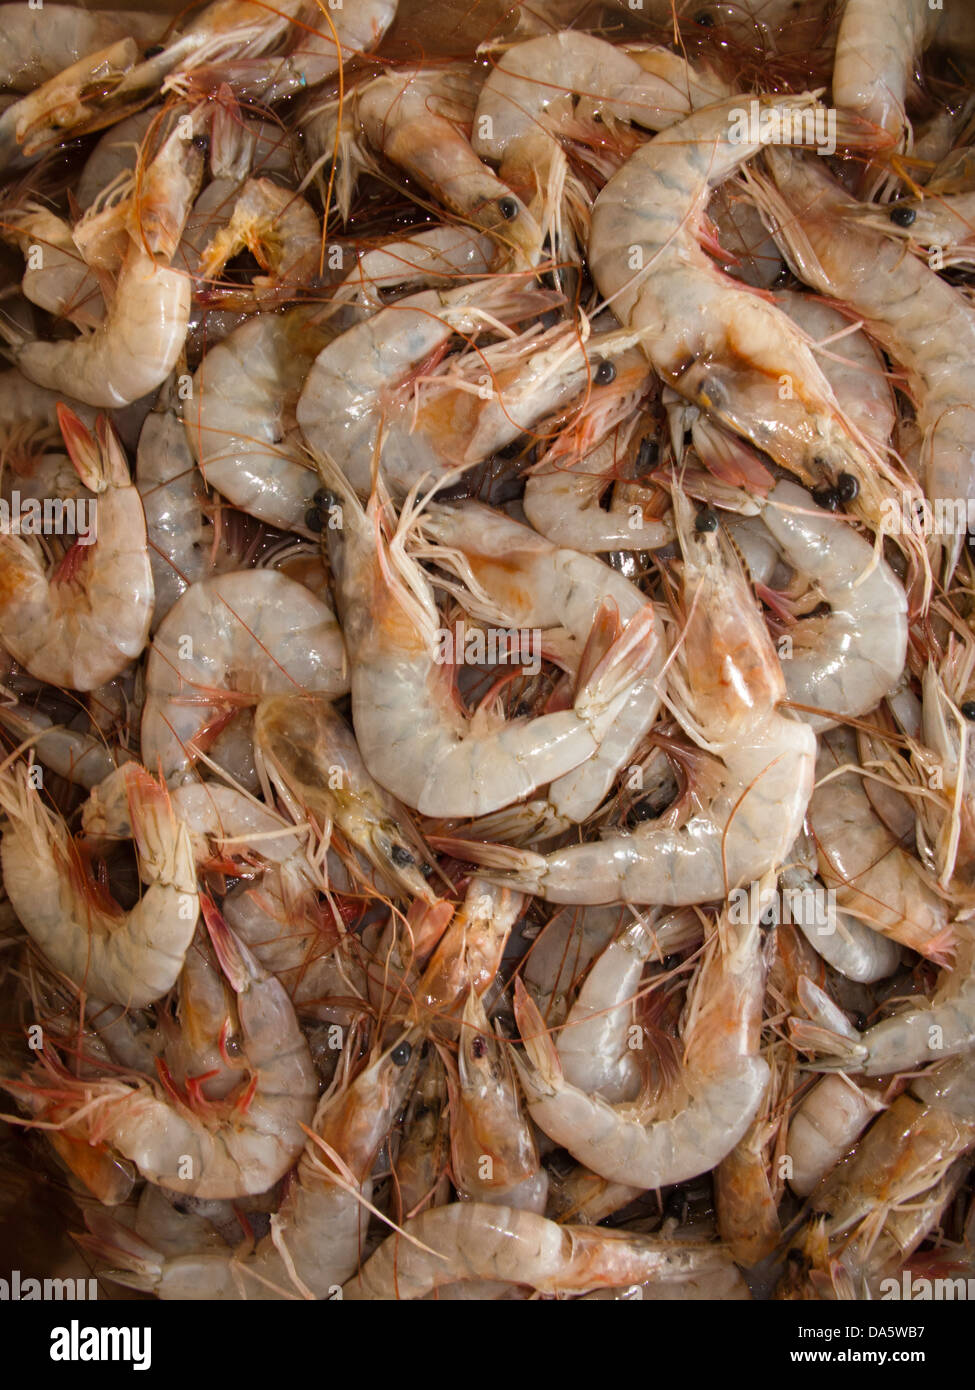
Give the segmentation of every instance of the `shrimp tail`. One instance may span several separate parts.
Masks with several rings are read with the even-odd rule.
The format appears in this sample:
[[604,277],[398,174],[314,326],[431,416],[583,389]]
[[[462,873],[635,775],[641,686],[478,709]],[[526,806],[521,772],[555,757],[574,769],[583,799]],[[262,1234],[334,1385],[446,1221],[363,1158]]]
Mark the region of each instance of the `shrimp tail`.
[[82,483],[92,492],[100,493],[113,486],[124,486],[130,482],[129,469],[120,443],[111,425],[103,415],[97,417],[94,435],[84,424],[75,412],[62,403],[57,403],[56,410],[59,426],[71,461]]
[[[596,663],[574,702],[574,710],[593,727],[594,736],[600,740],[614,721],[623,702],[629,698],[634,683],[647,669],[654,657],[656,646],[653,609],[648,605],[633,617]],[[607,619],[605,603],[596,618],[596,623],[605,636]],[[591,654],[587,643],[587,653]]]
[[237,996],[244,993],[252,983],[262,978],[262,972],[256,960],[246,946],[233,933],[214,902],[207,894],[201,893],[200,900],[203,917],[221,969]]
[[100,1269],[98,1275],[115,1283],[144,1292],[155,1292],[162,1278],[164,1257],[134,1232],[101,1212],[89,1211],[86,1215],[89,1233],[73,1233],[72,1238],[82,1251],[108,1263],[109,1267]]
[[815,1070],[841,1070],[866,1058],[869,1052],[866,1046],[810,1020],[793,1017],[788,1022],[790,1042],[799,1050],[816,1057]]
[[519,976],[515,978],[514,1009],[520,1035],[525,1047],[528,1062],[514,1053],[521,1077],[533,1090],[537,1090],[539,1081],[553,1083],[562,1079],[563,1071],[555,1044],[539,1010]]
[[125,763],[122,773],[126,787],[132,831],[144,880],[149,883],[158,881],[175,884],[184,892],[196,894],[196,882],[188,827],[176,817],[165,784],[156,781],[139,763]]
[[[453,854],[459,861],[477,864],[490,868],[524,875],[539,874],[544,870],[547,861],[544,856],[517,847],[447,836],[441,837],[429,836],[429,843],[441,852]],[[531,888],[524,891],[536,891]]]

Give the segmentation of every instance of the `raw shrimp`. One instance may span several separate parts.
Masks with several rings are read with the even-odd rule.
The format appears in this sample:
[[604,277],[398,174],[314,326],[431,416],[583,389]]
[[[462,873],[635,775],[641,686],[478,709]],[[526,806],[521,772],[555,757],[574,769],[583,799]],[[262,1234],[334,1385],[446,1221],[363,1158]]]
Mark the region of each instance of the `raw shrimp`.
[[730,1249],[737,1263],[744,1268],[752,1268],[773,1253],[781,1238],[781,1229],[778,1210],[784,1187],[775,1168],[774,1144],[782,1126],[784,1107],[794,1068],[794,1055],[785,1043],[769,1048],[766,1055],[770,1065],[771,1075],[762,1105],[744,1136],[714,1170],[715,1201],[719,1234]]
[[421,1059],[418,1078],[403,1123],[403,1137],[394,1165],[395,1202],[399,1222],[417,1215],[428,1207],[444,1205],[450,1198],[450,1184],[446,1174],[450,1153],[448,1100],[446,1071],[436,1048],[429,1048],[426,1057]]
[[320,461],[323,477],[341,500],[344,527],[327,534],[351,670],[353,724],[363,761],[373,777],[407,805],[427,814],[452,817],[484,814],[504,807],[568,772],[595,753],[656,651],[649,605],[630,621],[576,694],[572,709],[534,719],[504,722],[486,709],[469,716],[456,703],[451,667],[439,661],[438,615],[430,581],[406,551],[406,540],[415,522],[414,505],[408,503],[390,540],[381,533],[381,499],[374,492],[365,511],[338,472]]
[[789,1120],[786,1155],[791,1161],[790,1186],[798,1196],[805,1197],[814,1191],[821,1181],[849,1152],[869,1123],[884,1106],[876,1094],[862,1089],[843,1074],[825,1076],[818,1080],[804,1097]]
[[[501,512],[471,501],[461,506],[429,505],[420,516],[419,529],[438,543],[429,556],[443,569],[454,570],[473,592],[486,595],[490,601],[482,615],[502,627],[542,630],[564,627],[576,643],[576,655],[562,658],[577,677],[588,642],[607,603],[615,605],[615,621],[622,625],[645,618],[648,626],[657,622],[652,608],[638,587],[594,558],[555,546]],[[599,806],[610,789],[620,767],[627,763],[655,722],[660,706],[659,683],[665,655],[663,640],[657,639],[643,675],[635,682],[596,752],[575,770],[552,781],[547,794],[547,806],[516,808],[514,816],[545,815],[548,833],[586,819]],[[476,613],[471,599],[461,600]]]
[[[849,1158],[837,1165],[817,1190],[812,1201],[813,1212],[826,1212],[824,1235],[832,1255],[832,1282],[844,1274],[854,1283],[853,1297],[877,1295],[876,1281],[890,1263],[897,1270],[936,1221],[950,1191],[941,1186],[957,1160],[975,1144],[975,1123],[973,1119],[973,1060],[970,1055],[945,1062],[911,1081],[909,1088],[877,1120]],[[907,1219],[904,1231],[897,1230],[901,1213]]]
[[465,227],[447,224],[428,228],[408,238],[394,238],[372,249],[355,250],[355,264],[336,288],[329,303],[336,308],[343,305],[347,316],[364,317],[385,307],[380,291],[403,285],[440,287],[453,285],[460,279],[485,277],[489,272],[493,245],[487,236]]
[[832,610],[826,616],[806,618],[792,629],[792,653],[782,666],[789,699],[804,708],[801,716],[818,729],[830,728],[837,720],[866,714],[897,686],[904,668],[907,645],[907,599],[902,585],[884,560],[874,554],[873,547],[849,525],[818,508],[812,496],[791,482],[778,482],[760,507],[763,520],[787,561],[813,584]]
[[[199,755],[209,749],[221,760],[212,746],[238,711],[255,706],[264,694],[311,690],[337,697],[348,689],[342,638],[332,611],[301,585],[270,569],[237,572],[193,584],[167,614],[153,639],[146,674],[146,699],[142,722],[142,756],[148,766],[161,768],[168,782],[187,780]],[[237,750],[245,771],[253,768],[249,732],[240,731],[246,747]]]
[[281,314],[260,314],[239,326],[207,353],[194,378],[192,399],[184,405],[184,421],[189,441],[206,482],[237,506],[271,525],[311,536],[306,520],[319,484],[316,473],[304,455],[295,417],[296,404],[314,358],[331,339],[333,331],[316,326],[312,311],[303,307]]
[[232,1197],[265,1191],[289,1169],[305,1145],[303,1127],[312,1121],[318,1085],[308,1047],[282,985],[261,969],[245,946],[235,939],[212,905],[206,910],[207,924],[222,967],[237,998],[240,1063],[251,1075],[236,1097],[193,1108],[171,1093],[164,1097],[143,1081],[134,1087],[117,1080],[84,1084],[84,1127],[136,1164],[143,1176],[165,1188],[205,1198]]
[[527,318],[551,302],[543,293],[511,285],[503,277],[443,291],[427,290],[389,306],[335,338],[320,353],[307,378],[298,403],[297,422],[313,450],[329,455],[360,494],[367,494],[371,485],[371,459],[381,437],[384,479],[395,496],[402,497],[419,480],[483,461],[549,412],[583,392],[599,362],[624,350],[633,340],[625,334],[597,336],[584,346],[575,325],[559,326],[542,335],[535,326],[519,339],[474,351],[452,365],[453,371],[429,381],[428,398],[414,398],[414,378],[424,364],[439,361],[454,333],[473,334],[502,320]]
[[254,742],[272,777],[305,813],[310,813],[323,828],[334,824],[398,893],[433,904],[437,898],[423,875],[431,870],[416,832],[403,808],[368,775],[350,729],[325,697],[310,694],[269,696],[255,710]]
[[88,1249],[115,1264],[110,1276],[117,1282],[153,1292],[163,1300],[209,1299],[213,1300],[315,1298],[334,1297],[357,1266],[368,1220],[361,1205],[372,1197],[371,1173],[376,1153],[405,1100],[415,1073],[416,1046],[406,1039],[372,1059],[351,1084],[346,1077],[321,1100],[310,1124],[312,1131],[299,1160],[295,1180],[271,1224],[271,1230],[251,1254],[237,1258],[229,1249],[170,1258],[116,1228],[111,1241],[88,1240]]
[[[845,978],[862,983],[871,983],[888,978],[894,973],[900,961],[901,952],[897,943],[845,913],[841,913],[827,900],[823,889],[807,866],[793,865],[783,870],[780,880],[786,893],[797,894],[799,904],[816,904],[810,913],[804,907],[791,918],[818,954]],[[813,846],[811,858],[813,871],[816,864],[816,854]]]
[[153,579],[154,603],[151,627],[154,631],[176,601],[190,585],[209,576],[215,567],[215,556],[228,560],[220,551],[211,525],[206,522],[203,506],[205,488],[189,448],[186,431],[178,413],[162,399],[147,417],[139,436],[136,460],[136,486],[143,502],[149,545],[149,558]]
[[81,988],[98,998],[136,1008],[155,1001],[174,985],[193,934],[199,910],[196,879],[188,833],[174,813],[167,794],[137,763],[126,763],[118,773],[124,779],[141,877],[147,886],[139,902],[127,914],[89,878],[80,850],[62,820],[45,807],[41,793],[30,785],[26,767],[20,762],[0,773],[0,799],[8,822],[0,848],[4,882],[9,898],[28,933],[53,964]]
[[[922,678],[921,728],[917,731],[920,740],[933,755],[943,789],[944,801],[921,801],[920,817],[940,871],[939,884],[946,889],[954,876],[967,885],[975,875],[975,741],[969,729],[965,696],[975,667],[975,645],[967,631],[960,641],[953,635],[940,668],[929,661]],[[925,772],[922,750],[918,748],[917,757]]]
[[680,1088],[651,1116],[639,1105],[610,1105],[600,1096],[586,1093],[567,1081],[543,1021],[520,981],[516,981],[515,1009],[527,1054],[517,1062],[533,1120],[553,1139],[594,1172],[614,1182],[650,1189],[684,1181],[717,1165],[743,1137],[759,1108],[771,1073],[759,1050],[765,979],[760,918],[775,889],[770,875],[754,895],[741,923],[734,923],[728,913],[707,934],[706,953],[688,1000],[684,1030],[685,1053]]
[[[701,219],[712,190],[762,148],[761,140],[740,138],[736,123],[744,109],[731,100],[701,110],[653,138],[611,179],[594,203],[589,251],[592,274],[607,302],[624,323],[642,333],[642,345],[656,370],[668,384],[803,478],[851,472],[875,501],[872,474],[878,465],[845,419],[806,335],[768,298],[734,282],[721,273],[699,245]],[[770,127],[812,125],[817,108],[815,100],[807,95],[758,99]]]
[[581,903],[633,902],[675,906],[711,900],[783,863],[800,828],[812,789],[816,738],[811,729],[775,709],[786,692],[781,667],[741,569],[716,532],[692,530],[689,502],[675,491],[675,508],[680,511],[678,533],[684,553],[683,580],[686,627],[677,653],[681,675],[670,674],[685,725],[694,740],[719,758],[712,795],[682,825],[661,827],[649,821],[631,834],[613,834],[588,844],[570,846],[544,855],[497,845],[472,845],[467,852],[480,863],[512,870],[504,876],[483,868],[484,875],[554,901]]
[[481,1279],[527,1285],[543,1293],[566,1293],[647,1281],[682,1281],[730,1265],[730,1255],[719,1245],[670,1240],[585,1226],[561,1226],[531,1212],[480,1203],[456,1203],[423,1213],[403,1226],[409,1241],[394,1233],[342,1288],[343,1301],[420,1299],[432,1290],[460,1280]]
[[420,1020],[448,1018],[470,991],[481,997],[494,982],[513,928],[525,908],[526,900],[522,895],[489,883],[475,876],[471,878],[461,904],[432,953],[411,995]]
[[933,35],[939,16],[926,0],[846,0],[837,38],[832,85],[833,100],[838,107],[854,112],[888,131],[902,148],[909,129],[905,108],[907,92],[922,52]]
[[135,170],[143,139],[160,114],[156,108],[138,112],[112,126],[99,140],[89,156],[81,173],[75,192],[78,207],[84,212],[90,209],[105,189],[121,185],[124,176],[129,175]]
[[74,784],[91,790],[112,773],[122,761],[132,761],[132,755],[124,749],[111,747],[104,738],[56,725],[48,716],[21,704],[10,707],[0,706],[0,722],[21,742],[29,741],[36,758],[50,769]]
[[[29,262],[21,281],[22,292],[29,301],[59,317],[63,317],[79,328],[96,328],[104,319],[105,305],[97,281],[82,257],[72,237],[68,223],[47,209],[31,202],[4,213],[3,238],[16,245]],[[31,255],[38,257],[39,264],[32,266]]]
[[157,262],[134,243],[128,249],[105,320],[92,332],[69,341],[27,341],[14,330],[6,330],[12,338],[14,362],[26,376],[39,385],[65,392],[91,405],[116,408],[130,403],[157,389],[175,367],[187,333],[191,298],[187,277]]
[[264,273],[254,278],[247,290],[215,284],[208,286],[208,300],[228,309],[269,309],[295,298],[299,287],[316,274],[321,250],[321,230],[317,214],[303,198],[266,178],[252,178],[246,182],[235,197],[229,219],[214,235],[202,252],[197,274],[206,281],[215,281],[229,260],[246,248],[251,253]]
[[634,1100],[644,1079],[635,1048],[631,1047],[634,1003],[644,966],[657,948],[656,938],[648,923],[638,918],[614,941],[607,946],[594,963],[558,1035],[557,1052],[566,1082],[589,1095],[599,1095],[610,1104]]
[[0,87],[27,93],[89,54],[126,37],[153,43],[165,32],[168,21],[164,15],[136,11],[91,11],[66,4],[51,4],[48,0],[42,7],[21,2],[0,5]]
[[[610,551],[654,550],[672,542],[675,533],[669,518],[653,516],[645,504],[654,496],[645,485],[620,481],[619,458],[621,451],[619,439],[613,433],[581,458],[567,465],[544,462],[533,469],[527,480],[523,502],[524,513],[535,530],[557,545],[590,553]],[[607,488],[614,488],[608,508],[603,504]]]
[[85,404],[72,402],[65,394],[38,386],[14,368],[0,374],[0,457],[6,462],[13,460],[18,466],[15,471],[20,471],[24,460],[43,453],[47,445],[61,446],[61,436],[57,425],[56,406],[59,402],[69,402],[84,424],[92,429],[97,413]]
[[540,1163],[531,1127],[522,1113],[522,1102],[505,1046],[489,1022],[475,990],[471,990],[465,1005],[459,1039],[456,1076],[448,1070],[453,1183],[464,1200],[544,1213],[549,1179]]
[[59,404],[57,416],[75,468],[86,487],[97,496],[89,505],[93,523],[85,534],[80,534],[50,577],[40,551],[22,536],[8,533],[0,536],[0,639],[15,658],[38,679],[79,690],[92,690],[118,674],[146,645],[152,609],[153,589],[143,510],[118,439],[102,419],[94,437],[74,414]]
[[[863,225],[862,208],[823,167],[824,160],[801,160],[785,149],[766,151],[773,182],[754,180],[760,206],[772,220],[775,234],[792,267],[818,292],[839,299],[864,320],[868,331],[906,374],[908,392],[913,401],[922,442],[919,461],[927,495],[939,522],[935,542],[946,550],[949,567],[953,566],[966,534],[965,502],[975,500],[975,391],[967,365],[975,352],[975,310],[957,290],[883,234]],[[883,528],[896,534],[904,529],[899,507],[895,505]]]
[[480,160],[454,123],[459,107],[473,105],[465,88],[470,79],[466,69],[459,76],[449,68],[444,71],[419,67],[400,69],[367,83],[353,95],[355,118],[369,145],[401,168],[437,197],[445,206],[491,236],[498,245],[497,270],[534,268],[542,258],[542,229],[522,200]]
[[913,249],[920,248],[932,269],[975,265],[975,193],[934,194],[927,191],[920,197],[899,199],[890,205],[862,204],[861,216],[866,225],[908,245]]
[[[948,906],[927,884],[918,861],[909,855],[874,812],[855,769],[858,765],[855,740],[839,729],[824,737],[817,767],[818,783],[809,806],[809,827],[817,846],[820,876],[827,887],[835,890],[838,907],[885,935],[940,964],[948,963],[954,934],[948,923]],[[848,765],[852,770],[823,782],[824,777]]]

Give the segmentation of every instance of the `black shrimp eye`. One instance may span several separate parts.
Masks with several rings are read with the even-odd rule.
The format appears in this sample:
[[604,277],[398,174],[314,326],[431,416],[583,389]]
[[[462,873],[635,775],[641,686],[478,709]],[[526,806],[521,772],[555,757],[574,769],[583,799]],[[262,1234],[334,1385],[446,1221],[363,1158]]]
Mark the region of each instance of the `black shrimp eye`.
[[193,137],[192,143],[197,150],[204,154],[208,153],[210,146],[210,137],[206,134],[200,134]]
[[697,515],[695,522],[695,530],[700,533],[711,533],[717,531],[719,524],[719,519],[717,513],[709,507],[704,507]]
[[606,385],[611,383],[615,380],[617,373],[615,365],[610,361],[605,360],[600,362],[593,375],[593,380],[596,385]]
[[890,219],[894,224],[905,228],[910,226],[915,222],[917,214],[915,209],[907,205],[896,205],[891,208],[889,215]]
[[395,866],[402,868],[415,866],[415,858],[408,850],[401,846],[397,845],[393,845],[390,852],[390,856]]
[[680,965],[681,957],[677,954],[670,954],[665,957],[662,963],[664,970],[671,971],[675,969]]
[[853,1013],[852,1022],[857,1031],[862,1032],[867,1028],[867,1015],[862,1011],[858,1010]]
[[960,708],[962,714],[965,719],[970,721],[975,720],[975,700],[968,700],[963,703]]
[[640,443],[635,465],[635,470],[638,476],[642,476],[657,464],[659,456],[659,445],[657,439],[651,436],[646,436]]
[[841,502],[845,504],[852,502],[859,496],[860,486],[858,479],[854,475],[847,473],[841,473],[838,478],[836,491]]
[[516,199],[512,197],[506,197],[499,200],[498,207],[503,218],[507,221],[513,220],[519,215],[520,209],[519,205]]
[[472,1055],[476,1058],[482,1058],[486,1055],[488,1048],[486,1039],[481,1035],[476,1035],[472,1041],[471,1047]]
[[713,27],[715,22],[714,17],[706,11],[703,11],[694,17],[693,22],[697,25],[704,27]]
[[633,822],[640,822],[656,818],[656,813],[650,801],[646,800],[635,803],[630,809],[628,819]]
[[840,504],[840,497],[838,491],[830,487],[823,487],[813,491],[812,496],[817,505],[822,508],[829,511],[836,511]]
[[160,55],[165,51],[165,45],[161,44],[154,44],[147,48],[144,55],[146,59],[150,59]]
[[403,1042],[394,1049],[391,1054],[391,1059],[396,1066],[401,1068],[407,1065],[412,1055],[412,1048],[411,1044],[407,1042]]
[[325,508],[334,504],[335,500],[335,495],[326,488],[320,488],[314,494],[312,499],[316,507]]
[[305,515],[305,523],[308,530],[318,533],[321,533],[323,529],[323,519],[319,508],[310,508]]
[[424,878],[428,878],[434,873],[434,867],[431,863],[424,861],[420,866],[420,872]]

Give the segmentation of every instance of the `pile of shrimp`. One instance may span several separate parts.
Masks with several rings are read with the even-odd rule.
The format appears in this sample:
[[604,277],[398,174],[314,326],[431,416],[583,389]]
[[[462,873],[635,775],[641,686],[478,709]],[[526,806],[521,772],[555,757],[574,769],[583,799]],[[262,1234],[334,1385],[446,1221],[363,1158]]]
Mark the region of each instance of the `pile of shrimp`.
[[63,1223],[41,1249],[24,1233],[9,1262],[39,1276],[93,1276],[108,1299],[135,1289],[162,1299],[868,1299],[915,1279],[975,1274],[975,12],[926,0],[482,0],[475,6],[389,0],[210,0],[177,16],[0,4],[0,351],[0,1144],[11,1231],[30,1169]]

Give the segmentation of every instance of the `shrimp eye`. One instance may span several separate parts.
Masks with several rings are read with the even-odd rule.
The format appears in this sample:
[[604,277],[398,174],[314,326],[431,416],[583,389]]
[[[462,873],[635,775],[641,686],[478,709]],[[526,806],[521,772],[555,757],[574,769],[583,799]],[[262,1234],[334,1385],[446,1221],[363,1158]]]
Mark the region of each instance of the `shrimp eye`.
[[671,971],[677,968],[681,962],[681,957],[677,954],[670,954],[665,957],[662,963],[664,970]]
[[653,436],[647,436],[641,441],[635,464],[635,470],[638,476],[645,474],[657,463],[659,456],[659,443]]
[[702,11],[694,18],[693,22],[697,25],[704,27],[713,27],[715,22],[714,17],[706,11]]
[[963,716],[967,720],[975,720],[975,700],[968,700],[961,705],[960,710]]
[[420,866],[420,872],[424,878],[428,878],[434,873],[434,867],[431,863],[424,861]]
[[472,1055],[476,1058],[482,1058],[486,1055],[488,1048],[486,1039],[481,1035],[476,1035],[472,1041],[471,1047]]
[[503,218],[507,221],[513,220],[519,215],[520,209],[519,205],[516,199],[512,197],[506,197],[499,200],[498,207]]
[[413,855],[403,847],[398,845],[393,845],[390,851],[390,856],[393,862],[396,867],[403,868],[415,865],[415,859]]
[[860,490],[859,480],[854,475],[847,473],[841,473],[838,478],[836,491],[840,501],[846,504],[852,502],[858,497]]
[[614,381],[617,374],[615,365],[611,362],[605,360],[600,362],[593,375],[593,380],[596,385],[607,385]]
[[903,227],[909,227],[916,221],[916,209],[906,205],[896,205],[891,208],[889,215],[891,221],[896,225]]
[[855,1028],[861,1032],[866,1029],[868,1020],[866,1014],[860,1010],[856,1010],[853,1014],[852,1021]]
[[318,508],[310,508],[305,515],[305,524],[308,530],[318,533],[322,532],[324,525],[321,513]]
[[147,60],[155,57],[161,54],[165,51],[165,45],[161,44],[153,44],[145,50],[144,56]]
[[396,1066],[401,1068],[407,1065],[412,1055],[412,1046],[407,1042],[403,1042],[394,1049],[391,1054],[391,1059]]
[[813,491],[812,496],[817,505],[826,510],[831,511],[836,511],[840,504],[840,497],[838,493],[835,489],[828,487],[824,487]]
[[316,507],[322,508],[326,508],[334,505],[336,501],[335,494],[324,488],[320,488],[314,494],[312,500]]
[[210,137],[204,133],[193,137],[192,143],[197,150],[204,154],[208,153],[210,146]]
[[629,823],[637,823],[656,818],[657,813],[649,799],[635,803],[630,809],[628,819]]
[[717,513],[710,508],[705,507],[698,514],[695,521],[695,530],[700,533],[711,533],[717,531],[719,524],[719,519]]

